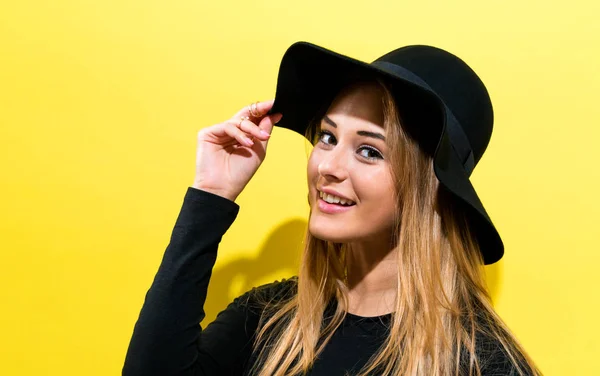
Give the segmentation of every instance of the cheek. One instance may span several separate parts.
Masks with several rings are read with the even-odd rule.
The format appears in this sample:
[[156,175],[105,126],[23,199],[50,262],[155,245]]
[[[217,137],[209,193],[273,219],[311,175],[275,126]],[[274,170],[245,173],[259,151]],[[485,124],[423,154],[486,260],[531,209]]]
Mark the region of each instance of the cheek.
[[390,173],[385,169],[378,170],[372,169],[364,169],[360,175],[353,176],[353,184],[357,195],[363,204],[363,207],[375,216],[372,218],[378,218],[377,222],[388,222],[393,219],[396,208],[396,201],[394,195],[394,184]]
[[390,174],[386,167],[382,166],[379,168],[373,168],[373,166],[367,166],[370,168],[356,168],[352,176],[353,185],[357,194],[360,198],[387,202],[386,198],[392,196],[394,191],[394,185]]

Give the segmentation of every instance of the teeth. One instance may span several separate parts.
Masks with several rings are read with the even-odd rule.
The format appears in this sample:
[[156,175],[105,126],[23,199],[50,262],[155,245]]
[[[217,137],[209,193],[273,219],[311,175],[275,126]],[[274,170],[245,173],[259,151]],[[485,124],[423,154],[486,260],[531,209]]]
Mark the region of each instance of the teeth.
[[319,191],[319,196],[325,201],[329,203],[336,204],[346,205],[350,205],[354,204],[354,202],[350,200],[348,200],[335,196],[325,193]]

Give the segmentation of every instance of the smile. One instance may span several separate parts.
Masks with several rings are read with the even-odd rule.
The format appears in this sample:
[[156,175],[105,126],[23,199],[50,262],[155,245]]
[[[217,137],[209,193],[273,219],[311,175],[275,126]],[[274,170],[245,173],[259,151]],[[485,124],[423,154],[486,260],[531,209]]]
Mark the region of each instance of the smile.
[[352,209],[353,206],[355,206],[355,202],[325,193],[319,191],[318,207],[321,212],[328,214],[333,214],[342,213]]
[[339,204],[345,206],[351,206],[355,204],[353,201],[329,194],[319,191],[319,197],[324,201],[331,204]]

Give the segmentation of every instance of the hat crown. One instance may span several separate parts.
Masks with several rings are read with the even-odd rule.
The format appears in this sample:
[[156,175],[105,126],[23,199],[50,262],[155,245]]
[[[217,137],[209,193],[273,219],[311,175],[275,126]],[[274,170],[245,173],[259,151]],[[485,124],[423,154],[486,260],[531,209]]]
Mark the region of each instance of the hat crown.
[[465,62],[456,56],[442,49],[425,45],[413,45],[396,49],[378,58],[373,62],[384,62],[396,65],[408,70],[423,80],[436,95],[442,100],[458,121],[468,140],[472,150],[475,164],[479,161],[489,143],[493,127],[493,109],[488,92],[480,78]]

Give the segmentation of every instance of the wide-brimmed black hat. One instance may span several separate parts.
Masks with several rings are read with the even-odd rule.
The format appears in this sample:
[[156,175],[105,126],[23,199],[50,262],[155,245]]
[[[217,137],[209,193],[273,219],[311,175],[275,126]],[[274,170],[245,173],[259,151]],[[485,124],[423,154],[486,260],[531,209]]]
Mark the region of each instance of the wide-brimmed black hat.
[[298,42],[289,47],[281,61],[274,104],[271,113],[282,113],[284,118],[276,125],[305,135],[307,128],[313,119],[345,85],[367,77],[381,79],[390,87],[398,106],[403,124],[415,137],[425,150],[433,155],[434,171],[440,183],[463,203],[469,216],[469,223],[477,238],[485,264],[495,263],[503,256],[504,247],[501,239],[469,179],[472,172],[488,145],[493,127],[493,111],[489,95],[482,81],[466,63],[451,53],[435,47],[420,45],[414,45],[398,48],[386,54],[369,64],[306,42]]

